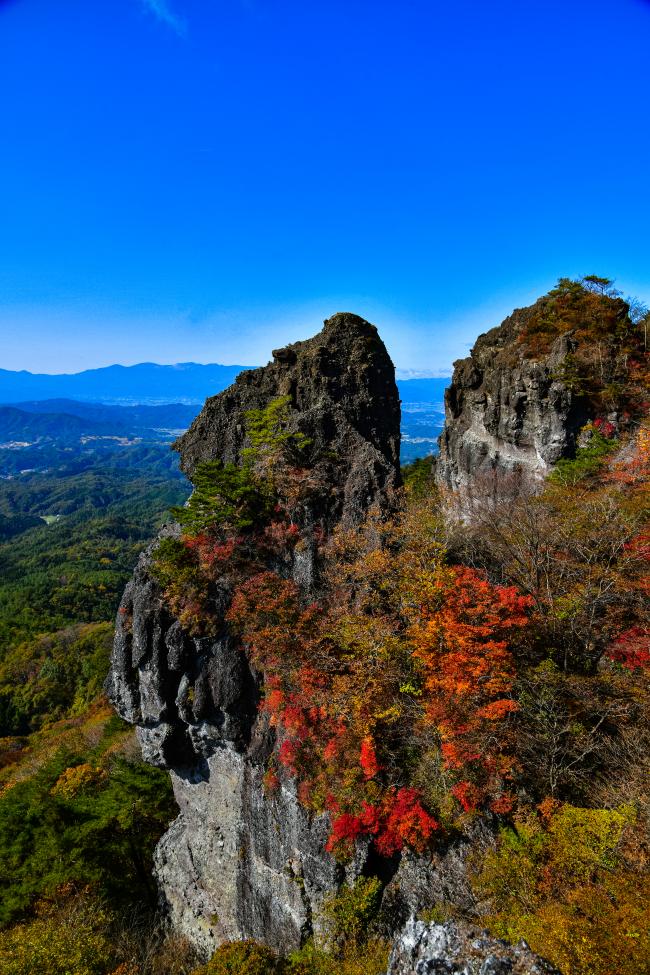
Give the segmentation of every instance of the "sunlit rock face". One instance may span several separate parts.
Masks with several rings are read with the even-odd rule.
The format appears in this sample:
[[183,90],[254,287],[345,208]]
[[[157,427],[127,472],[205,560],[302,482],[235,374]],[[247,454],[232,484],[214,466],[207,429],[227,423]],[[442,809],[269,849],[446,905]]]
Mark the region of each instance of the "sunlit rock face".
[[[114,649],[107,690],[120,716],[136,725],[145,760],[170,770],[180,814],[156,848],[156,871],[162,897],[174,926],[207,955],[223,940],[252,936],[287,951],[319,928],[322,899],[341,884],[345,872],[325,850],[329,824],[326,817],[310,817],[299,804],[291,782],[268,796],[262,780],[275,737],[259,710],[260,680],[224,621],[231,593],[225,584],[216,617],[222,621],[216,636],[198,639],[189,635],[171,614],[151,573],[151,550],[141,557],[118,611]],[[209,401],[176,447],[189,477],[199,462],[215,459],[238,463],[246,446],[245,413],[286,395],[291,397],[289,426],[310,438],[310,479],[315,483],[299,519],[303,539],[287,571],[306,592],[315,585],[313,529],[329,533],[338,525],[357,526],[371,507],[386,508],[399,482],[400,410],[393,365],[374,326],[353,314],[336,314],[313,339],[278,350],[269,366],[241,374],[234,385]],[[364,851],[348,869],[352,876],[364,868]]]
[[244,412],[263,407],[279,396],[290,396],[292,404],[290,426],[311,439],[312,475],[319,488],[310,493],[309,511],[304,515],[324,520],[329,529],[339,522],[349,525],[358,524],[373,503],[384,504],[387,495],[399,482],[400,406],[393,365],[375,327],[356,315],[341,312],[325,322],[323,330],[311,339],[274,351],[272,363],[260,369],[243,372],[229,389],[207,401],[202,411],[175,446],[181,455],[181,467],[189,476],[198,462],[219,458],[227,462],[239,462],[245,443]]
[[396,940],[391,955],[387,975],[561,975],[552,965],[532,952],[524,941],[514,946],[493,938],[481,930],[462,923],[448,922],[443,924],[425,923],[411,917]]
[[570,332],[559,336],[546,355],[532,357],[517,340],[537,307],[533,306],[515,312],[500,325],[479,337],[469,357],[455,363],[452,382],[445,394],[445,427],[439,441],[440,450],[436,466],[436,480],[441,487],[462,494],[482,493],[502,486],[505,491],[515,479],[530,485],[541,482],[559,458],[572,454],[580,431],[589,418],[584,402],[557,378],[561,365],[576,343]]

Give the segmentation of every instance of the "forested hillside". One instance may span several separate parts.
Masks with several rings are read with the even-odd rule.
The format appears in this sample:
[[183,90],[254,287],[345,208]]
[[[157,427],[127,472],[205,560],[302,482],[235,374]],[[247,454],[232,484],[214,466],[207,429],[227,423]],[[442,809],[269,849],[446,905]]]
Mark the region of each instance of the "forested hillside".
[[[155,941],[152,919],[156,898],[150,877],[153,845],[175,813],[167,777],[141,762],[132,730],[113,714],[103,695],[113,633],[113,622],[119,598],[139,553],[167,517],[170,505],[182,503],[188,491],[185,479],[166,460],[157,469],[156,458],[170,449],[159,447],[153,459],[141,454],[135,468],[93,466],[92,459],[75,460],[59,471],[0,480],[0,887],[0,925],[11,925],[0,939],[0,971],[37,973],[113,971],[115,947],[108,939],[108,923],[113,923],[111,938],[123,939],[126,952],[145,954]],[[29,927],[14,922],[28,911]]]

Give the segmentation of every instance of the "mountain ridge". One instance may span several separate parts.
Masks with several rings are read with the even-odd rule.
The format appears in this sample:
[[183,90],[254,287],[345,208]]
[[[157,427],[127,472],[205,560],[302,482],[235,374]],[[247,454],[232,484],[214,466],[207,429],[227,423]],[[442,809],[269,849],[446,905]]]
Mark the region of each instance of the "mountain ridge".
[[179,399],[185,403],[203,401],[207,395],[214,395],[230,385],[241,371],[251,367],[239,365],[184,363],[172,365],[161,365],[154,363],[139,363],[132,366],[114,365],[85,370],[77,373],[48,374],[0,369],[0,402],[13,403],[22,400],[40,400],[52,398],[67,398],[108,403],[134,404],[142,401],[141,388],[148,387],[147,401],[155,403],[163,403]]

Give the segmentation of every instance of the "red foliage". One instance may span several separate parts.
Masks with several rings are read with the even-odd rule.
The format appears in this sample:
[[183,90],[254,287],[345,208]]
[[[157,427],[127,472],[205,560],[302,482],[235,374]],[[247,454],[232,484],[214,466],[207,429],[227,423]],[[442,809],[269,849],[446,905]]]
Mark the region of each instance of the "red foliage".
[[343,813],[333,818],[330,835],[327,842],[326,849],[330,852],[338,851],[341,852],[349,852],[353,847],[355,842],[364,832],[364,823],[362,817],[348,813]]
[[439,600],[420,607],[420,613],[410,630],[415,655],[424,665],[427,693],[427,716],[441,729],[443,762],[448,769],[471,776],[473,786],[461,781],[452,791],[465,811],[476,808],[482,800],[499,791],[501,781],[510,778],[515,761],[508,756],[502,731],[497,737],[495,726],[504,723],[510,715],[518,710],[517,704],[509,697],[515,673],[514,663],[509,646],[510,636],[527,625],[532,600],[520,594],[515,587],[494,586],[477,570],[461,567],[448,571],[441,579]]
[[292,581],[283,579],[274,572],[262,571],[243,582],[236,591],[226,618],[240,631],[247,645],[252,662],[261,670],[272,674],[283,663],[299,661],[304,651],[304,620],[300,609],[298,588]]
[[195,536],[183,536],[182,540],[187,549],[196,555],[200,568],[211,578],[227,573],[235,557],[236,552],[242,543],[242,539],[234,538],[222,541],[206,534],[200,534]]
[[278,751],[278,758],[281,764],[295,774],[297,770],[296,767],[296,760],[298,753],[298,746],[296,742],[288,738],[282,742]]
[[516,803],[515,797],[506,793],[490,802],[489,807],[492,812],[498,815],[506,815],[512,812]]
[[326,762],[334,761],[340,754],[342,744],[338,735],[335,735],[327,742],[323,749],[323,757]]
[[361,741],[360,756],[360,762],[361,768],[366,779],[371,779],[375,777],[380,770],[380,766],[377,757],[374,743],[371,737],[366,737]]
[[387,810],[384,830],[377,843],[380,852],[391,853],[402,849],[405,843],[420,853],[426,847],[433,832],[439,828],[439,824],[421,805],[419,792],[412,788],[401,788],[389,801]]
[[630,670],[643,670],[650,669],[650,629],[646,626],[639,625],[631,628],[619,636],[609,647],[604,656]]
[[481,797],[481,791],[473,784],[463,780],[452,787],[451,792],[460,803],[465,812],[475,811],[478,807]]
[[[298,779],[299,800],[316,810],[327,808],[333,819],[328,849],[349,854],[357,838],[370,837],[379,853],[389,856],[406,846],[422,851],[439,827],[417,790],[399,781],[399,767],[384,766],[378,754],[379,735],[391,733],[391,722],[400,720],[402,680],[387,657],[364,657],[400,632],[400,653],[408,655],[423,690],[416,690],[417,710],[422,716],[424,736],[440,735],[444,767],[459,781],[452,791],[464,811],[471,811],[492,799],[496,810],[507,810],[504,783],[512,774],[514,763],[505,746],[504,730],[517,707],[510,695],[515,669],[509,646],[510,636],[526,624],[530,602],[511,587],[496,587],[473,568],[433,568],[418,593],[422,600],[415,610],[400,610],[392,615],[363,616],[335,593],[327,602],[302,606],[297,585],[266,570],[247,578],[236,591],[227,617],[241,635],[253,664],[264,674],[266,694],[264,706],[279,734],[278,762]],[[415,605],[397,594],[399,607]],[[340,648],[335,639],[338,632],[343,640]],[[371,559],[364,564],[374,571]],[[377,572],[384,572],[379,559]]]
[[648,481],[650,477],[650,428],[647,423],[640,427],[630,448],[624,452],[623,457],[614,464],[608,478],[614,481],[633,488],[639,488],[643,491],[647,491]]
[[636,557],[644,561],[650,561],[650,530],[644,530],[636,536],[625,546],[627,550],[633,552]]
[[598,418],[593,421],[593,425],[600,434],[607,439],[612,438],[616,432],[616,426],[609,421],[603,418]]
[[411,787],[397,790],[393,788],[386,791],[379,803],[363,802],[360,814],[342,813],[333,818],[331,834],[326,848],[331,852],[349,852],[357,839],[363,836],[371,836],[379,853],[388,857],[399,851],[406,845],[419,852],[424,850],[435,830],[439,829],[439,824],[422,806],[419,792]]

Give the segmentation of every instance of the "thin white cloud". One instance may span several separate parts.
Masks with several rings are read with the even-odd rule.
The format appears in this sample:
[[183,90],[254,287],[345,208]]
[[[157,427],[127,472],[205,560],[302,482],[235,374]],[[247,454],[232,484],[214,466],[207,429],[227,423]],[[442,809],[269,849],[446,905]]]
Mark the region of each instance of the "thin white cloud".
[[187,29],[187,25],[185,20],[173,12],[167,0],[140,0],[144,5],[156,18],[174,31],[178,36],[185,36]]

